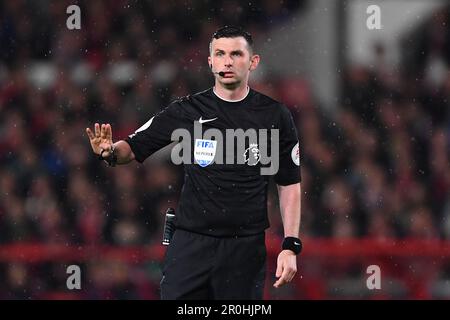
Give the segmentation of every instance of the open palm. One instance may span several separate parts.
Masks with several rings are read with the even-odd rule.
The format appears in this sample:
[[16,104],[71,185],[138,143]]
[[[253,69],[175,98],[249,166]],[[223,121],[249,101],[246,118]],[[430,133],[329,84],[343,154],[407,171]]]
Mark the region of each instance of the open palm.
[[89,129],[91,128],[86,128],[86,132],[90,140],[90,143],[94,153],[98,155],[102,152],[104,157],[108,156],[111,150],[111,147],[113,143],[112,138],[112,129],[110,124],[102,124],[101,126],[96,122],[94,128],[94,133]]

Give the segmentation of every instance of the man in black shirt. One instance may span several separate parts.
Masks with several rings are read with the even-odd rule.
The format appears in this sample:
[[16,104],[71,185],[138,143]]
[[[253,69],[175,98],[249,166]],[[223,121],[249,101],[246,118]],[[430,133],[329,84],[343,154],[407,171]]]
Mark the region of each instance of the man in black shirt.
[[215,77],[214,88],[175,101],[149,120],[126,139],[113,143],[111,125],[95,123],[95,130],[86,129],[94,152],[111,165],[128,163],[134,160],[141,162],[158,150],[174,141],[179,141],[178,147],[172,150],[172,162],[184,164],[185,179],[176,216],[176,231],[166,253],[161,284],[161,299],[262,299],[264,286],[266,249],[265,244],[265,231],[269,226],[267,214],[267,197],[269,178],[273,176],[278,188],[285,238],[277,262],[275,287],[279,287],[291,281],[296,273],[296,256],[301,250],[301,243],[299,238],[301,181],[298,137],[291,114],[284,105],[248,87],[249,74],[259,65],[260,57],[253,53],[251,35],[239,28],[226,26],[214,33],[210,45],[209,65]]

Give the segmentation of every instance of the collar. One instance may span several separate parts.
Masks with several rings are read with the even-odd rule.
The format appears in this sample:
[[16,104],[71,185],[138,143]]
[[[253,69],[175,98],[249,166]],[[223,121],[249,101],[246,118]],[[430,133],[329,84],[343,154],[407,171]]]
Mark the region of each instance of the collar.
[[239,102],[243,100],[248,96],[250,88],[248,87],[250,86],[247,86],[247,90],[246,94],[243,98],[235,100],[226,99],[220,96],[215,90],[215,85],[213,88],[213,92],[216,96],[222,100],[226,101],[227,102]]

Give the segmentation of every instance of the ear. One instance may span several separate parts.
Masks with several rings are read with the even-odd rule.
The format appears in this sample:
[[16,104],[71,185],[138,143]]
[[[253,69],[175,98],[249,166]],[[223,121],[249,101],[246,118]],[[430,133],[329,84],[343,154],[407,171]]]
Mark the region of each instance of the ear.
[[212,60],[210,56],[208,56],[208,64],[210,68],[211,70],[212,68]]
[[251,57],[251,63],[249,69],[251,71],[255,70],[257,67],[260,61],[260,56],[256,54]]

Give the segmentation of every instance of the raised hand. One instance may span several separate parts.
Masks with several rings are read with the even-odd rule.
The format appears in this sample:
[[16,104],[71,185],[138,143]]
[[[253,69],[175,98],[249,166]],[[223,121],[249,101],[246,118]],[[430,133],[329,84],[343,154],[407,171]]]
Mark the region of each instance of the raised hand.
[[102,154],[103,157],[109,157],[113,143],[112,138],[112,129],[110,124],[102,124],[100,128],[99,123],[95,123],[94,129],[94,133],[89,129],[91,128],[86,128],[86,132],[90,140],[90,143],[94,153],[98,155]]

